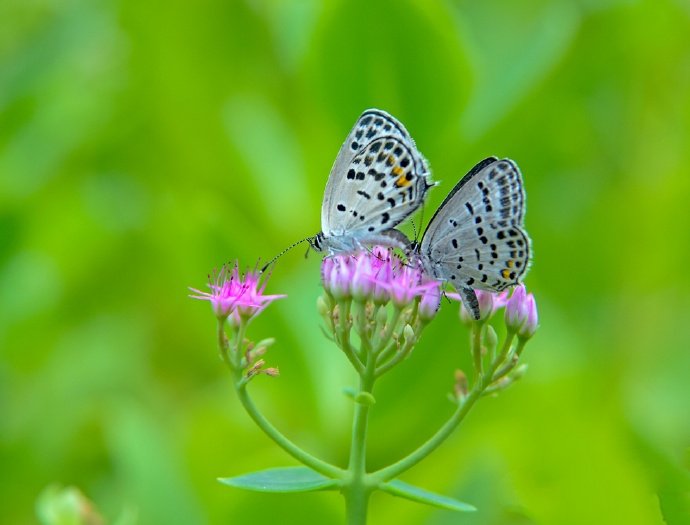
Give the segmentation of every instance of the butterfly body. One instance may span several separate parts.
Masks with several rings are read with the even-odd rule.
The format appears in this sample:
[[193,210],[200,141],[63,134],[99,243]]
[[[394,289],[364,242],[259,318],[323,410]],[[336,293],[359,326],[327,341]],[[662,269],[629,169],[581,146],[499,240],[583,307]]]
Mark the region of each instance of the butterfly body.
[[321,218],[322,231],[308,239],[313,250],[334,253],[356,251],[375,244],[404,248],[410,243],[405,236],[395,228],[423,203],[427,190],[433,186],[426,161],[419,152],[409,134],[400,122],[382,110],[370,109],[361,115],[342,146],[331,170],[324,194]]

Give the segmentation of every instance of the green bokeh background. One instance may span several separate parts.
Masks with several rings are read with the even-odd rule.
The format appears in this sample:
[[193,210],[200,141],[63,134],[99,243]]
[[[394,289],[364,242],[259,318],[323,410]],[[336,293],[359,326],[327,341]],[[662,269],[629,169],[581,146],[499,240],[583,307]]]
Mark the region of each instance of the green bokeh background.
[[[491,154],[514,158],[522,168],[528,193],[527,227],[534,244],[534,262],[526,284],[537,297],[542,327],[524,355],[531,369],[523,380],[497,398],[483,400],[449,442],[402,479],[477,505],[479,513],[464,516],[377,494],[371,503],[372,524],[690,524],[690,209],[690,4],[688,0],[450,1],[190,1],[5,0],[0,11],[0,522],[35,524],[33,505],[42,488],[53,482],[77,484],[109,516],[135,508],[142,524],[341,523],[343,503],[337,494],[269,495],[247,493],[221,486],[215,478],[294,462],[253,427],[237,402],[214,344],[214,320],[207,305],[187,299],[187,286],[203,287],[208,271],[233,258],[249,265],[318,230],[323,187],[337,150],[359,113],[367,107],[385,108],[405,123],[442,184],[429,194],[427,217],[473,163]],[[282,258],[269,284],[269,293],[288,293],[251,326],[250,337],[279,339],[267,359],[282,370],[280,379],[259,378],[251,387],[259,405],[286,435],[333,462],[347,457],[351,404],[340,392],[354,381],[346,360],[320,333],[315,301],[319,293],[319,256],[302,257],[301,247]],[[453,411],[445,396],[467,349],[467,330],[457,321],[457,305],[445,303],[411,358],[380,382],[371,428],[371,465],[387,465],[420,443]]]

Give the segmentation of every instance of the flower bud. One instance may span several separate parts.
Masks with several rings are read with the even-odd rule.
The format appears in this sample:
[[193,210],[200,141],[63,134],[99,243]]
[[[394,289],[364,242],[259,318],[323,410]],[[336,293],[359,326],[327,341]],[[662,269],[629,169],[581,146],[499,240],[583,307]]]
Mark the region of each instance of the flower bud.
[[389,285],[391,280],[393,279],[393,272],[391,262],[388,260],[381,264],[376,264],[379,266],[376,270],[375,276],[374,287],[372,298],[373,302],[378,305],[384,305],[390,301]]
[[415,336],[415,333],[413,327],[408,324],[407,323],[403,329],[403,335],[405,339],[405,342],[409,342],[413,340]]
[[[341,257],[333,257],[334,261],[331,269],[330,274],[324,273],[324,276],[328,278],[328,285],[324,284],[329,290],[333,297],[337,300],[350,298],[351,288],[352,269],[346,256]],[[324,261],[328,259],[327,257]]]
[[385,308],[380,308],[377,313],[376,316],[376,321],[378,325],[382,327],[385,326],[385,325],[388,320],[388,310]]
[[321,271],[322,283],[325,291],[329,294],[331,294],[331,288],[330,290],[331,282],[331,275],[334,269],[335,262],[334,261],[335,257],[327,257],[322,260]]
[[418,309],[419,318],[424,322],[429,322],[434,318],[440,306],[440,286],[436,285],[434,286],[430,286],[423,291]]
[[468,395],[468,382],[466,374],[462,370],[458,369],[455,372],[454,392],[456,399],[461,400]]
[[329,317],[330,315],[331,310],[323,296],[319,296],[317,299],[317,312],[323,317]]
[[536,303],[534,297],[530,292],[527,296],[524,302],[527,315],[525,320],[518,331],[518,336],[523,339],[528,339],[532,337],[538,328],[538,315]]
[[485,320],[489,318],[492,314],[494,309],[494,298],[493,293],[480,290],[476,290],[475,292],[478,300],[480,313],[480,320]]
[[355,300],[363,302],[370,298],[374,292],[375,286],[374,276],[369,254],[364,253],[356,259],[352,276],[351,287],[352,295]]
[[[472,314],[465,307],[462,302],[459,311],[459,317],[462,323],[467,326],[472,326],[475,320]],[[458,294],[449,294],[445,294],[450,297]]]
[[514,331],[518,331],[527,318],[526,302],[525,304],[526,293],[524,285],[522,283],[516,287],[507,303],[505,311],[505,323],[509,330]]

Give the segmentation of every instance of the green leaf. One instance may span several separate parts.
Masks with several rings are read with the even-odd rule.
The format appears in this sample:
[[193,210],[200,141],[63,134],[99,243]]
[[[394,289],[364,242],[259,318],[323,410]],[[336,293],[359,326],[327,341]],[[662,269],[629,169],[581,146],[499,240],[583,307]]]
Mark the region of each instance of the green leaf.
[[394,480],[389,482],[381,484],[378,488],[395,496],[406,498],[413,501],[450,510],[462,512],[472,512],[478,510],[473,506],[450,497],[433,493],[398,480]]
[[230,478],[219,478],[220,482],[229,486],[261,492],[287,493],[298,492],[305,492],[332,489],[337,485],[338,481],[324,476],[306,467],[279,467],[250,473]]

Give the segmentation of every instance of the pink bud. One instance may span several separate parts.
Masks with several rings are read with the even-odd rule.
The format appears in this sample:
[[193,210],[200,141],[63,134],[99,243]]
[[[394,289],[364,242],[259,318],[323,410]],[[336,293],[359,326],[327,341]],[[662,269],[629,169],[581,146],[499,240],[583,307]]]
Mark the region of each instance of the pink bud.
[[527,312],[526,319],[518,331],[518,336],[524,339],[528,339],[532,337],[538,328],[538,315],[536,301],[531,293],[527,295],[525,302],[525,308]]
[[525,322],[527,313],[524,305],[526,293],[524,285],[520,283],[514,290],[512,295],[507,303],[505,311],[505,319],[506,325],[510,330],[517,331],[522,325]]
[[321,271],[322,283],[324,288],[326,292],[331,293],[330,285],[331,281],[331,275],[334,270],[334,257],[327,257],[322,260]]
[[480,319],[483,320],[488,319],[492,315],[494,307],[494,295],[493,293],[480,290],[476,290],[475,292],[478,300],[480,312]]
[[393,271],[390,261],[387,261],[376,269],[374,277],[374,285],[373,296],[372,298],[375,304],[380,305],[387,304],[390,300],[389,288],[390,282],[393,277]]
[[440,285],[437,283],[432,283],[426,288],[422,294],[418,309],[419,318],[424,322],[427,322],[434,318],[440,306]]
[[350,297],[351,290],[352,268],[348,256],[341,256],[335,258],[333,269],[330,276],[330,285],[331,293],[336,300],[345,299]]
[[355,261],[351,285],[352,296],[359,301],[365,301],[371,297],[374,291],[375,285],[371,257],[365,253],[359,256]]

